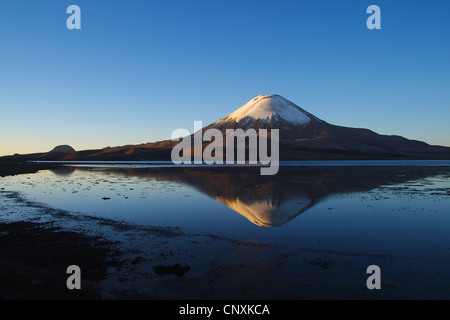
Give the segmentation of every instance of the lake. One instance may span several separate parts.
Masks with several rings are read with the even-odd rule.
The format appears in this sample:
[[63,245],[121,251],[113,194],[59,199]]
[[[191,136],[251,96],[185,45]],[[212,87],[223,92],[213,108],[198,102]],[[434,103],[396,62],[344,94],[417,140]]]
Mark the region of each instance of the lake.
[[[125,163],[103,164],[87,163],[73,164],[32,174],[2,177],[2,191],[14,191],[29,201],[53,208],[65,210],[75,215],[104,218],[132,225],[178,228],[188,233],[210,235],[276,245],[287,248],[302,248],[319,252],[342,252],[370,256],[379,255],[417,259],[425,262],[428,280],[449,282],[449,273],[442,275],[442,266],[450,262],[450,162],[373,162],[285,162],[276,176],[260,176],[258,168],[198,167],[169,167],[165,164],[149,163]],[[429,278],[438,273],[432,270],[439,268],[439,279]],[[2,219],[16,219],[13,214]]]

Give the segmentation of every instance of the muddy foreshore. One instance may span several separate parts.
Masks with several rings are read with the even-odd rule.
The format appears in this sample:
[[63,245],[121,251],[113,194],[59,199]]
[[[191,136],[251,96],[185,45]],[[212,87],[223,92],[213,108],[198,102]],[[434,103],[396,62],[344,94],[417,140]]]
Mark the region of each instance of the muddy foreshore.
[[[0,222],[0,300],[33,299],[100,299],[100,294],[92,284],[105,278],[107,268],[112,265],[120,266],[120,261],[114,259],[118,255],[112,247],[112,243],[97,236],[89,236],[83,233],[65,230],[49,222],[27,221]],[[40,170],[53,169],[58,165],[21,162],[5,162],[0,162],[0,177],[29,173],[34,173]],[[77,256],[80,264],[86,266],[87,273],[83,276],[85,281],[83,290],[67,290],[66,281],[68,276],[65,272],[73,256]],[[18,194],[1,192],[1,198],[15,198]]]
[[[427,262],[413,257],[406,257],[326,250],[317,250],[294,245],[281,246],[247,240],[228,238],[211,234],[192,234],[178,228],[153,227],[133,225],[106,219],[77,215],[29,201],[16,192],[2,189],[0,193],[0,211],[3,216],[23,215],[29,218],[0,222],[0,299],[184,299],[284,299],[450,299],[447,289],[440,282],[426,283],[413,287],[408,278],[421,280],[418,276]],[[384,279],[384,288],[381,292],[369,291],[365,286],[367,264],[384,264],[392,270]],[[0,176],[30,173],[50,168],[48,164],[0,164]],[[82,290],[68,290],[66,286],[66,267],[73,264],[79,265],[82,271]],[[431,174],[449,173],[449,168],[405,168],[402,172],[411,175],[415,172]],[[436,273],[445,275],[449,259],[436,262]]]

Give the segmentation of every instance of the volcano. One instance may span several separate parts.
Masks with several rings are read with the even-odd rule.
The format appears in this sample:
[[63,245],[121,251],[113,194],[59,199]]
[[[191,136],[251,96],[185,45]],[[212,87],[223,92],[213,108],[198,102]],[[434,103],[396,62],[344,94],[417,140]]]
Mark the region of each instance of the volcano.
[[205,129],[215,128],[224,133],[226,129],[279,129],[280,143],[280,152],[281,160],[310,159],[351,159],[416,158],[443,157],[450,155],[450,147],[432,146],[424,142],[404,138],[400,136],[390,135],[380,135],[368,129],[346,127],[330,124],[308,112],[290,101],[278,95],[261,95],[251,100],[239,109],[207,126]]
[[[203,128],[203,130],[214,128],[220,130],[224,135],[227,129],[256,129],[278,129],[280,142],[280,160],[325,160],[364,159],[450,159],[450,147],[434,146],[421,141],[413,140],[394,135],[382,135],[368,129],[347,127],[331,124],[317,117],[281,96],[275,94],[257,96],[233,112]],[[179,142],[168,140],[143,144],[83,151],[59,153],[54,152],[25,155],[8,156],[12,158],[26,160],[55,160],[128,161],[171,160],[171,150]],[[205,142],[204,147],[209,143]]]

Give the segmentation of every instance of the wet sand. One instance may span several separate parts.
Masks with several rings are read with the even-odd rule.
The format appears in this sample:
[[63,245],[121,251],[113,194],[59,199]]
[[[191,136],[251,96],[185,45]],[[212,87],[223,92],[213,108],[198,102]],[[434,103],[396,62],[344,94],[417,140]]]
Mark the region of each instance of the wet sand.
[[[22,215],[30,217],[24,221],[0,223],[0,240],[3,245],[0,250],[1,261],[0,266],[0,298],[5,299],[242,299],[415,299],[449,299],[450,278],[448,273],[449,253],[444,253],[441,259],[433,261],[433,270],[428,270],[430,261],[412,257],[327,250],[317,250],[299,245],[281,245],[224,237],[211,234],[192,234],[178,228],[142,226],[93,217],[74,215],[66,211],[50,208],[28,201],[14,191],[0,190],[2,215]],[[383,265],[383,287],[381,291],[368,290],[366,286],[366,267],[372,264]],[[82,271],[82,291],[71,291],[66,288],[66,267],[71,264],[79,264]],[[449,168],[392,168],[404,174],[430,174],[449,173]],[[26,173],[40,168],[27,168],[18,165],[0,169],[2,175],[19,174],[22,167]],[[435,281],[431,282],[420,279],[424,270],[435,273]],[[353,177],[348,184],[365,183],[345,169],[342,173]],[[372,175],[381,174],[375,170]]]

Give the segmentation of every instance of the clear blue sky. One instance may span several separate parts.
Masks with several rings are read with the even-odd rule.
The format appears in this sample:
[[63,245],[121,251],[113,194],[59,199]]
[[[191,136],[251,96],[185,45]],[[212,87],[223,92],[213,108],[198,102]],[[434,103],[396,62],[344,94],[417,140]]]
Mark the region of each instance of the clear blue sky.
[[[148,142],[167,139],[175,128],[193,129],[193,120],[202,120],[206,125],[230,113],[257,95],[278,93],[327,122],[347,126],[368,128],[383,134],[396,134],[430,143],[450,146],[450,1],[378,0],[287,1],[273,0],[157,0],[139,1],[63,0],[45,1],[0,0],[0,155],[46,151],[59,144],[70,144],[77,150]],[[66,9],[71,3],[81,7],[81,30],[67,30],[66,25]],[[366,9],[371,3],[381,7],[381,30],[369,30],[366,26]]]

